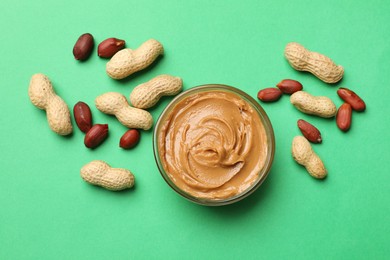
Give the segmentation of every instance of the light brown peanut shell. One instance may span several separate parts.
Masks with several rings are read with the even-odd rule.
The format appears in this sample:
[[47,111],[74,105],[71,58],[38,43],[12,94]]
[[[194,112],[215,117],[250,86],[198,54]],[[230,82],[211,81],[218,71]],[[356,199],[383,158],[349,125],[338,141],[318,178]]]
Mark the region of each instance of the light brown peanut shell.
[[134,186],[135,179],[133,174],[129,170],[121,168],[113,168],[109,166],[106,162],[98,160],[94,160],[81,168],[80,173],[82,178],[87,182],[93,185],[97,185],[109,190],[116,191],[123,190]]
[[141,84],[134,88],[130,95],[130,100],[132,105],[137,108],[146,109],[151,107],[155,105],[159,101],[162,96],[170,96],[178,94],[182,89],[183,84],[181,78],[168,75],[160,75],[156,77],[145,83]]
[[158,56],[163,54],[164,50],[161,43],[154,39],[150,39],[142,44],[138,49],[134,50],[128,48],[118,51],[110,60],[106,65],[106,71],[109,76],[114,79],[122,79],[127,77],[136,72],[146,68],[154,62]]
[[292,147],[292,155],[295,161],[299,164],[303,165],[311,176],[315,178],[322,179],[327,176],[327,171],[322,161],[319,157],[313,150],[309,142],[305,137],[301,136],[297,136],[293,138]]
[[109,92],[99,96],[95,100],[95,104],[98,110],[106,114],[113,115],[117,117],[118,121],[124,125],[129,128],[137,128],[147,130],[151,128],[153,124],[153,119],[150,113],[144,110],[137,108],[131,107],[128,103],[125,96],[119,93],[115,92]]
[[328,118],[333,117],[337,114],[337,109],[335,105],[330,98],[323,96],[314,96],[306,92],[302,91],[298,91],[291,95],[290,102],[299,110],[307,114],[315,115],[321,117]]
[[341,80],[344,74],[344,70],[342,66],[336,64],[328,57],[319,53],[310,51],[298,43],[292,42],[288,43],[285,49],[285,56],[288,61],[293,68],[300,71],[307,71],[311,73],[317,77],[321,80],[327,83],[335,83]]
[[32,103],[38,108],[46,111],[48,123],[51,129],[58,134],[63,135],[67,135],[71,134],[73,130],[71,122],[70,113],[69,109],[67,105],[62,98],[59,97],[55,92],[51,82],[47,76],[43,74],[39,73],[33,75],[31,79],[28,91],[28,94]]

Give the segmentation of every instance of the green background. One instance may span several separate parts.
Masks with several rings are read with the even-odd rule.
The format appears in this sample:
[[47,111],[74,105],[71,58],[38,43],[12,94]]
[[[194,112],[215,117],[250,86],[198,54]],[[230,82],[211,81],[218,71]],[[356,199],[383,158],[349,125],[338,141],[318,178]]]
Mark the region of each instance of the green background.
[[[385,259],[390,257],[389,105],[390,81],[390,7],[387,1],[134,1],[4,1],[0,2],[1,56],[0,69],[1,112],[0,119],[0,259],[112,259],[127,258],[194,259],[198,258],[259,259]],[[366,100],[367,111],[353,114],[352,128],[345,134],[337,128],[334,119],[324,119],[302,114],[291,105],[287,95],[274,104],[262,104],[272,122],[276,137],[276,151],[274,163],[269,176],[259,190],[246,199],[233,205],[215,208],[200,206],[187,201],[172,191],[161,177],[155,164],[152,147],[152,131],[142,132],[141,142],[134,150],[123,150],[118,147],[119,139],[126,129],[113,117],[102,114],[94,105],[94,98],[105,92],[114,91],[128,95],[135,86],[163,73],[183,77],[184,89],[203,84],[216,83],[231,85],[246,91],[254,98],[261,88],[273,86],[285,77],[300,80],[308,93],[329,96],[338,107],[343,103],[335,91],[341,86],[351,88]],[[95,123],[109,123],[110,137],[96,150],[85,149],[83,142],[84,134],[75,127],[73,136],[67,137],[58,136],[48,128],[45,113],[32,105],[27,94],[30,77],[37,72],[45,73],[52,81],[58,94],[65,100],[70,108],[80,100],[90,104]],[[164,44],[166,54],[152,68],[129,79],[116,82],[105,74],[106,61],[96,56],[96,47],[90,59],[82,63],[73,59],[72,48],[79,35],[86,32],[94,34],[96,44],[110,36],[125,39],[129,48],[136,48],[147,39],[154,38]],[[297,41],[310,49],[327,55],[345,68],[345,76],[341,83],[334,85],[325,84],[310,74],[293,71],[283,56],[284,47],[290,41]],[[323,143],[312,147],[322,158],[329,172],[328,178],[322,182],[311,178],[302,167],[294,162],[290,153],[292,138],[300,133],[295,122],[300,118],[308,120],[322,131]],[[136,188],[125,192],[112,192],[86,184],[80,177],[80,167],[94,159],[104,160],[113,166],[131,169],[136,177]],[[165,98],[151,112],[155,121],[171,98]]]

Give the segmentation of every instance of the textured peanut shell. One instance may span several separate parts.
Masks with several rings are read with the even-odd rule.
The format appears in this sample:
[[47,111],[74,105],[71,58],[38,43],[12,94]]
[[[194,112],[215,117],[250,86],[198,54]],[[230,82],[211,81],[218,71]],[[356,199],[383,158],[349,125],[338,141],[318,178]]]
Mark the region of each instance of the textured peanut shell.
[[162,55],[164,51],[163,47],[161,43],[154,39],[150,39],[143,43],[138,49],[134,50],[126,48],[119,51],[114,55],[106,65],[106,71],[109,76],[114,79],[123,79],[136,72],[146,68],[160,55]]
[[291,43],[288,43],[285,49],[285,56],[292,67],[297,70],[302,71],[307,71],[311,73],[317,77],[321,80],[327,83],[335,83],[341,80],[344,74],[344,70],[342,66],[336,64],[328,57],[319,53],[310,51],[305,48],[301,45],[292,41]]
[[113,168],[103,161],[98,160],[94,160],[81,168],[80,173],[82,178],[87,182],[93,185],[97,185],[109,190],[116,191],[123,190],[134,186],[135,179],[133,175],[129,170],[121,168]]
[[137,108],[146,109],[151,107],[155,105],[159,101],[162,96],[169,96],[178,94],[182,89],[182,78],[176,77],[169,75],[161,75],[156,77],[145,83],[141,84],[134,88],[130,95],[130,100],[132,105]]
[[99,96],[95,100],[95,104],[98,110],[106,114],[115,115],[119,122],[129,128],[137,128],[147,130],[151,128],[153,124],[153,119],[150,113],[144,110],[137,108],[131,107],[128,103],[125,96],[119,93],[115,92],[109,92]]
[[318,179],[324,179],[327,175],[327,171],[322,161],[319,157],[313,150],[308,140],[302,136],[297,136],[293,138],[292,147],[292,155],[294,159],[298,164],[303,165],[311,176]]
[[315,115],[321,117],[328,118],[333,117],[337,114],[337,109],[335,105],[330,98],[323,96],[313,96],[306,92],[302,91],[298,91],[291,95],[290,102],[299,110],[307,114]]
[[50,81],[48,77],[43,74],[38,73],[32,76],[29,87],[28,92],[31,102],[38,108],[46,111],[48,123],[51,129],[55,132],[61,135],[67,135],[71,134],[73,130],[71,122],[70,113],[69,109],[67,105],[62,98],[61,98],[56,94]]

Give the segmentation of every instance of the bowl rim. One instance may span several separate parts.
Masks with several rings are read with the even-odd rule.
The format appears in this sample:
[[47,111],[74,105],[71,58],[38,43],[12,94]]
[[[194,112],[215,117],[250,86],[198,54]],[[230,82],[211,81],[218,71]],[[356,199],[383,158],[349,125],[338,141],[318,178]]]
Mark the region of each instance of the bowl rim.
[[[155,161],[159,170],[160,174],[168,185],[177,193],[186,199],[197,204],[208,206],[219,206],[231,204],[246,198],[258,189],[267,177],[271,169],[273,163],[275,152],[275,137],[272,125],[266,112],[256,100],[243,91],[235,87],[223,84],[203,84],[187,89],[172,99],[160,114],[154,128],[153,135],[153,150]],[[168,116],[170,111],[183,99],[193,94],[200,93],[206,91],[227,91],[236,94],[247,102],[252,108],[256,110],[265,129],[267,136],[267,143],[268,147],[267,157],[264,165],[259,174],[259,178],[248,188],[244,191],[237,194],[231,197],[224,199],[213,200],[195,197],[179,188],[169,177],[162,164],[158,148],[158,131],[165,117]]]

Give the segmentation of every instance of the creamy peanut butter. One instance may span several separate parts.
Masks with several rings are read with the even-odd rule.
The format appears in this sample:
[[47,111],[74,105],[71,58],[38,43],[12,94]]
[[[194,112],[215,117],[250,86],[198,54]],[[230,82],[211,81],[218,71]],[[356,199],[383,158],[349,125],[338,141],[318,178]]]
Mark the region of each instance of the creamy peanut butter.
[[174,184],[182,190],[195,197],[205,199],[226,199],[245,191],[259,178],[259,174],[265,163],[267,155],[267,137],[265,129],[258,114],[252,106],[236,94],[223,91],[207,91],[193,94],[180,101],[171,111],[162,125],[158,140],[158,146],[161,162],[165,171]]

